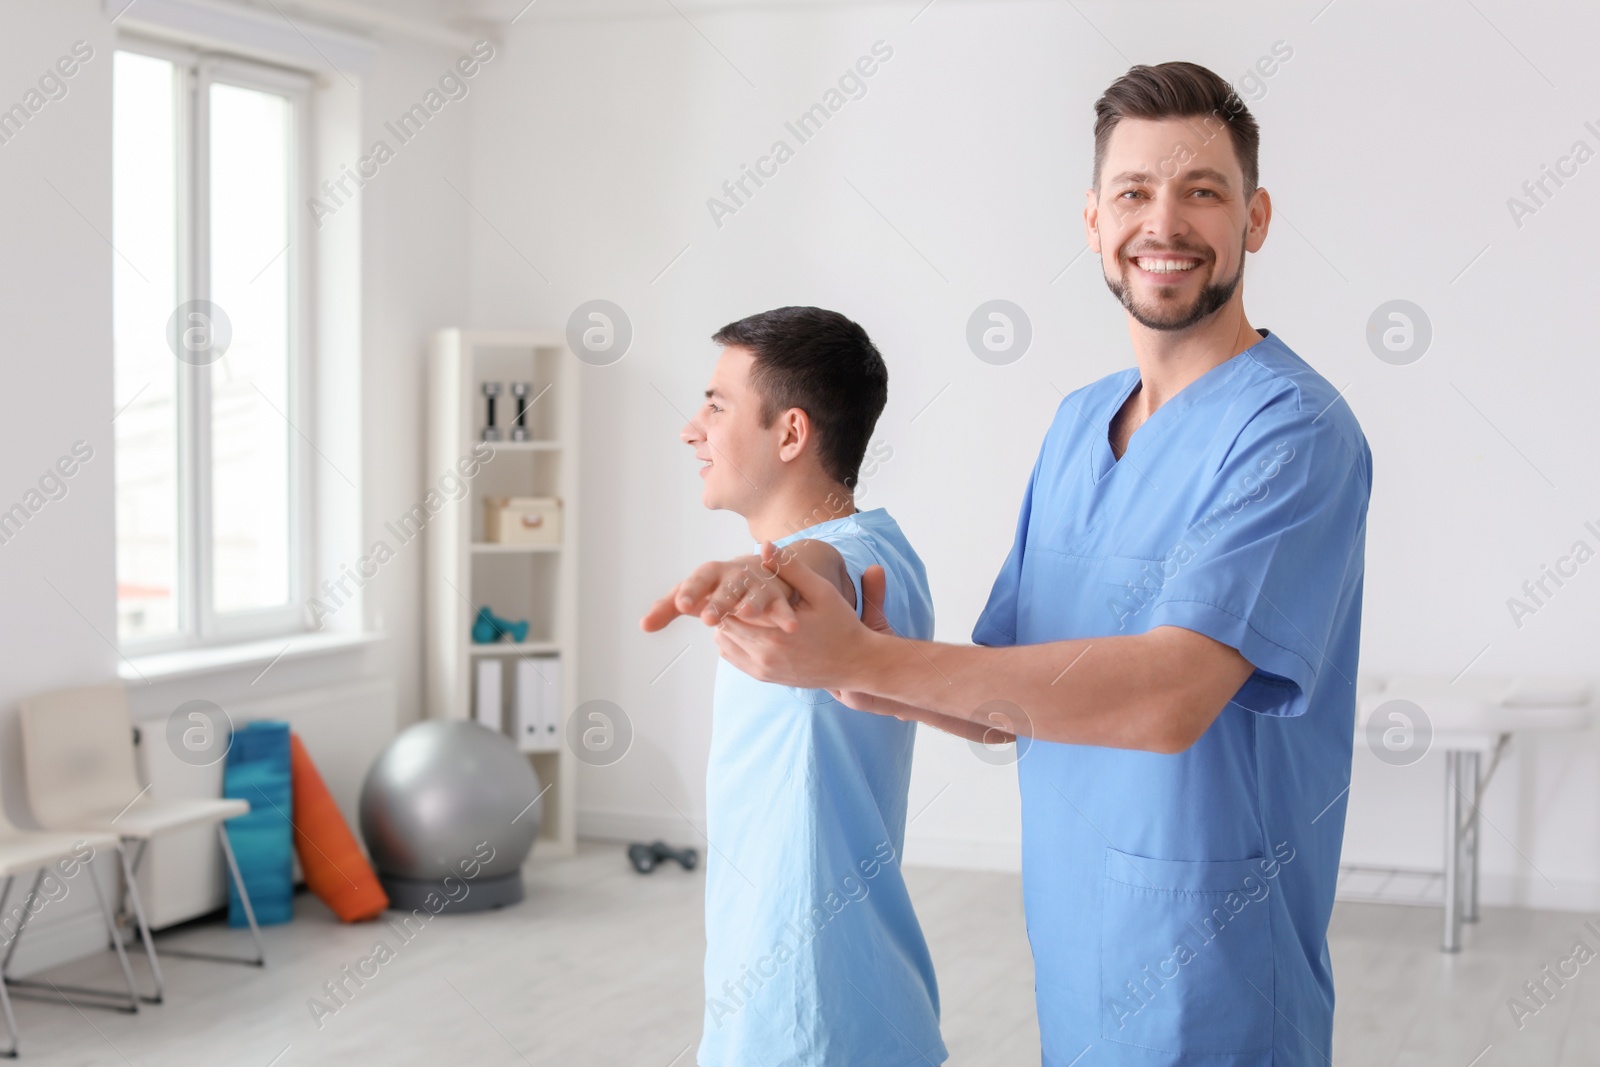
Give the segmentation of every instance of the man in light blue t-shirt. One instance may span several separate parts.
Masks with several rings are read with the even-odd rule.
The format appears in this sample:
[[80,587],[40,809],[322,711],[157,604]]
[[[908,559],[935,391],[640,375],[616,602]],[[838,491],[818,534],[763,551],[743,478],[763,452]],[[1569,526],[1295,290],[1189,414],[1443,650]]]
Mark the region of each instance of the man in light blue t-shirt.
[[[941,1064],[947,1056],[938,1028],[938,997],[932,962],[900,871],[915,724],[852,710],[825,692],[758,682],[725,661],[718,663],[707,787],[706,1003],[700,1067],[892,1067]],[[684,614],[718,626],[727,607],[738,602],[740,619],[765,625],[793,627],[790,586],[774,577],[778,561],[799,561],[836,586],[860,614],[862,572],[876,564],[889,575],[883,622],[905,636],[927,639],[933,634],[932,604],[923,564],[886,510],[856,511],[851,490],[887,393],[887,369],[865,331],[842,315],[816,308],[790,306],[739,320],[714,335],[724,348],[700,411],[680,435],[702,461],[703,503],[743,514],[758,545],[750,557],[703,566],[653,606],[641,625],[655,631]]]

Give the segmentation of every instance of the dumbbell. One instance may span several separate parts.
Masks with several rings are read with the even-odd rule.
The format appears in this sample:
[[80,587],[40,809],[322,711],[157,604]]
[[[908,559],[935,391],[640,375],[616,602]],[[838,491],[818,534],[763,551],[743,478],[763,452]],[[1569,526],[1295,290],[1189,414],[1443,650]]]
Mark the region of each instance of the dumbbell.
[[647,845],[639,843],[631,844],[628,848],[628,856],[636,871],[642,874],[650,873],[654,868],[667,859],[675,860],[687,871],[695,869],[698,863],[699,855],[694,848],[673,849],[660,840]]
[[487,404],[487,423],[482,432],[482,440],[487,441],[497,441],[501,439],[501,434],[496,425],[496,398],[500,396],[502,391],[502,385],[498,382],[483,382],[481,388]]
[[516,397],[517,407],[515,423],[511,431],[511,441],[523,442],[529,439],[526,421],[528,406],[528,397],[531,391],[530,383],[524,382],[513,382],[511,386],[512,395]]
[[489,607],[485,606],[479,609],[471,631],[473,642],[479,644],[490,644],[500,641],[503,636],[510,636],[515,644],[525,642],[530,625],[526,620],[512,621],[495,616]]

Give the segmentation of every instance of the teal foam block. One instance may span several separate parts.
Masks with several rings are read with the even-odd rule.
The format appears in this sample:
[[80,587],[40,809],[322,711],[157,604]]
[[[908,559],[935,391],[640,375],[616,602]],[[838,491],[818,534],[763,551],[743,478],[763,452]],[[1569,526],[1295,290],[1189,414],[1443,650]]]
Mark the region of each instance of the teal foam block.
[[[259,925],[287,923],[293,916],[293,843],[289,724],[267,720],[252,721],[234,731],[224,770],[224,797],[249,801],[251,813],[231,819],[224,824]],[[248,925],[237,889],[230,876],[228,926],[241,927]]]

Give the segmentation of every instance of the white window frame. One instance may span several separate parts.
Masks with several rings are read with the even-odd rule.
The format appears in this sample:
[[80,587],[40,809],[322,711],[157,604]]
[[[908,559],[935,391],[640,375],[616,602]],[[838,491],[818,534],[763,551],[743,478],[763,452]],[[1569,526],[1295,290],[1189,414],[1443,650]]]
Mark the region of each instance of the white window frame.
[[178,153],[177,260],[178,302],[209,298],[209,89],[215,83],[274,92],[290,100],[293,127],[286,209],[290,228],[288,256],[288,454],[288,603],[282,606],[221,614],[214,609],[214,565],[211,536],[211,367],[178,363],[178,551],[177,632],[168,635],[122,641],[123,652],[141,655],[246,642],[308,630],[307,600],[314,568],[314,491],[310,444],[301,427],[313,421],[313,230],[307,213],[300,206],[312,185],[314,128],[314,74],[225,53],[123,33],[115,49],[173,61],[181,80],[176,97],[176,144]]

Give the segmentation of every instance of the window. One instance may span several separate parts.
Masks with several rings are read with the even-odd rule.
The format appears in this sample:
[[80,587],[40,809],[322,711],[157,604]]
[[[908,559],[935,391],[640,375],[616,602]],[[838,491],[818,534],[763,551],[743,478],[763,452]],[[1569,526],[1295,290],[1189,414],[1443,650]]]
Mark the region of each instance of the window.
[[114,343],[118,626],[123,647],[151,651],[247,639],[303,629],[309,542],[308,443],[297,428],[309,410],[305,316],[308,264],[306,219],[295,208],[306,182],[309,76],[173,47],[129,43],[115,52],[113,76]]

